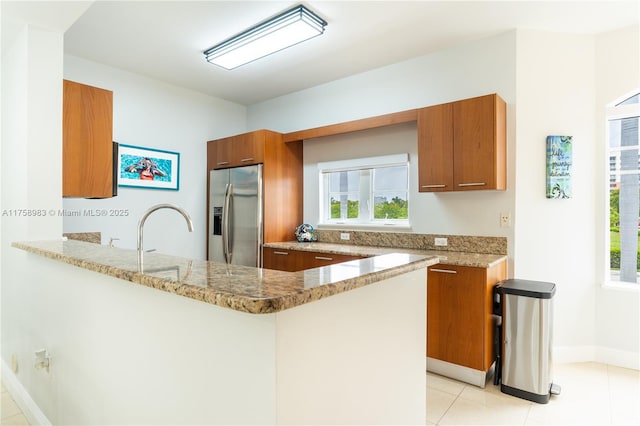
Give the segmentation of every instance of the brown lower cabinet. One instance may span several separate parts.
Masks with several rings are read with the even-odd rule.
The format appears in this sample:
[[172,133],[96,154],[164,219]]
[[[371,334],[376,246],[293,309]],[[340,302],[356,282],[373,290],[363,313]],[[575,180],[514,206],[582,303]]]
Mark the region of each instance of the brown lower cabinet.
[[298,251],[269,248],[264,247],[263,250],[263,268],[292,272],[302,270],[302,252]]
[[267,269],[273,269],[292,272],[340,263],[365,258],[362,256],[354,256],[310,251],[288,250],[264,247],[263,252],[263,267]]
[[436,264],[428,268],[427,289],[427,357],[486,372],[491,366],[496,356],[493,344],[495,328],[492,318],[493,289],[497,283],[506,278],[506,260],[488,268]]

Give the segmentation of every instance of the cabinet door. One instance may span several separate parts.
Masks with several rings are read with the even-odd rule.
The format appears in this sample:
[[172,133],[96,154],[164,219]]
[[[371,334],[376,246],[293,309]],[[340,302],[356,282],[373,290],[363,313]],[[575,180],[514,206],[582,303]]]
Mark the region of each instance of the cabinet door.
[[485,304],[484,300],[485,296],[486,270],[482,268],[441,265],[434,265],[428,269],[427,290],[427,356],[433,358],[479,370],[483,370]]
[[232,167],[234,162],[232,155],[233,137],[229,137],[209,142],[208,157],[208,161],[210,164],[209,169],[216,169]]
[[237,136],[233,138],[233,157],[234,165],[239,166],[249,165],[263,163],[265,138],[264,132],[259,131],[249,133]]
[[249,133],[229,137],[215,140],[208,142],[208,166],[209,170],[214,169],[234,167],[264,163],[264,150],[265,136],[263,130]]
[[506,163],[505,158],[506,144],[505,109],[504,102],[495,95],[488,95],[480,97],[454,102],[453,106],[454,184],[456,190],[499,189],[506,189]]
[[263,268],[292,272],[298,271],[302,269],[302,259],[301,252],[290,250],[285,250],[265,247],[263,250]]
[[113,197],[113,139],[112,135],[113,121],[113,92],[106,90],[70,81],[64,79],[63,86],[63,156],[62,160],[63,176],[63,196],[70,197],[104,198]]
[[452,104],[448,103],[421,109],[418,114],[418,142],[419,192],[425,192],[453,191],[453,125]]

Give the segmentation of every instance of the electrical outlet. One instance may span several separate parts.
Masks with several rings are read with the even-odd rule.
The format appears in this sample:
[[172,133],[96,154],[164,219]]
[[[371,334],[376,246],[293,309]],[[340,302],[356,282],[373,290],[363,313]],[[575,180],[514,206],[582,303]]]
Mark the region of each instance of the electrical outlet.
[[434,244],[436,246],[447,246],[448,244],[447,238],[437,237],[436,239],[435,237]]
[[15,353],[11,355],[11,369],[13,373],[17,373],[18,371],[18,364],[17,353],[16,355]]
[[501,213],[500,216],[500,226],[503,227],[510,227],[511,225],[511,220],[510,213],[506,212],[508,213]]
[[340,239],[343,240],[350,240],[350,234],[348,233],[341,233],[340,235]]

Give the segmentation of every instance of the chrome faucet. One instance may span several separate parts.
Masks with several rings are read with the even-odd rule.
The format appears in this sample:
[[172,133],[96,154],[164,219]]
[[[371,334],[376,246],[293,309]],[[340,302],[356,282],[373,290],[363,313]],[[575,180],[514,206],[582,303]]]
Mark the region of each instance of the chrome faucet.
[[159,204],[151,207],[146,211],[142,215],[140,219],[138,224],[137,239],[137,245],[138,257],[141,268],[142,266],[143,240],[143,230],[144,224],[149,215],[154,212],[161,209],[166,208],[175,210],[182,214],[185,219],[186,220],[189,232],[193,232],[193,224],[191,219],[187,212],[183,209],[177,206],[170,204]]

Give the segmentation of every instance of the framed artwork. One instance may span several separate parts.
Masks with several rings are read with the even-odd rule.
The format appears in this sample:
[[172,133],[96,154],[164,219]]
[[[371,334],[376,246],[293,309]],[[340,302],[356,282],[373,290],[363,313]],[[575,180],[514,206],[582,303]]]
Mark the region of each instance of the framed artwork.
[[564,199],[571,198],[572,146],[572,136],[548,136],[546,142],[546,198],[553,198]]
[[180,153],[154,149],[120,144],[118,154],[118,186],[156,189],[175,190],[179,190],[179,167]]

